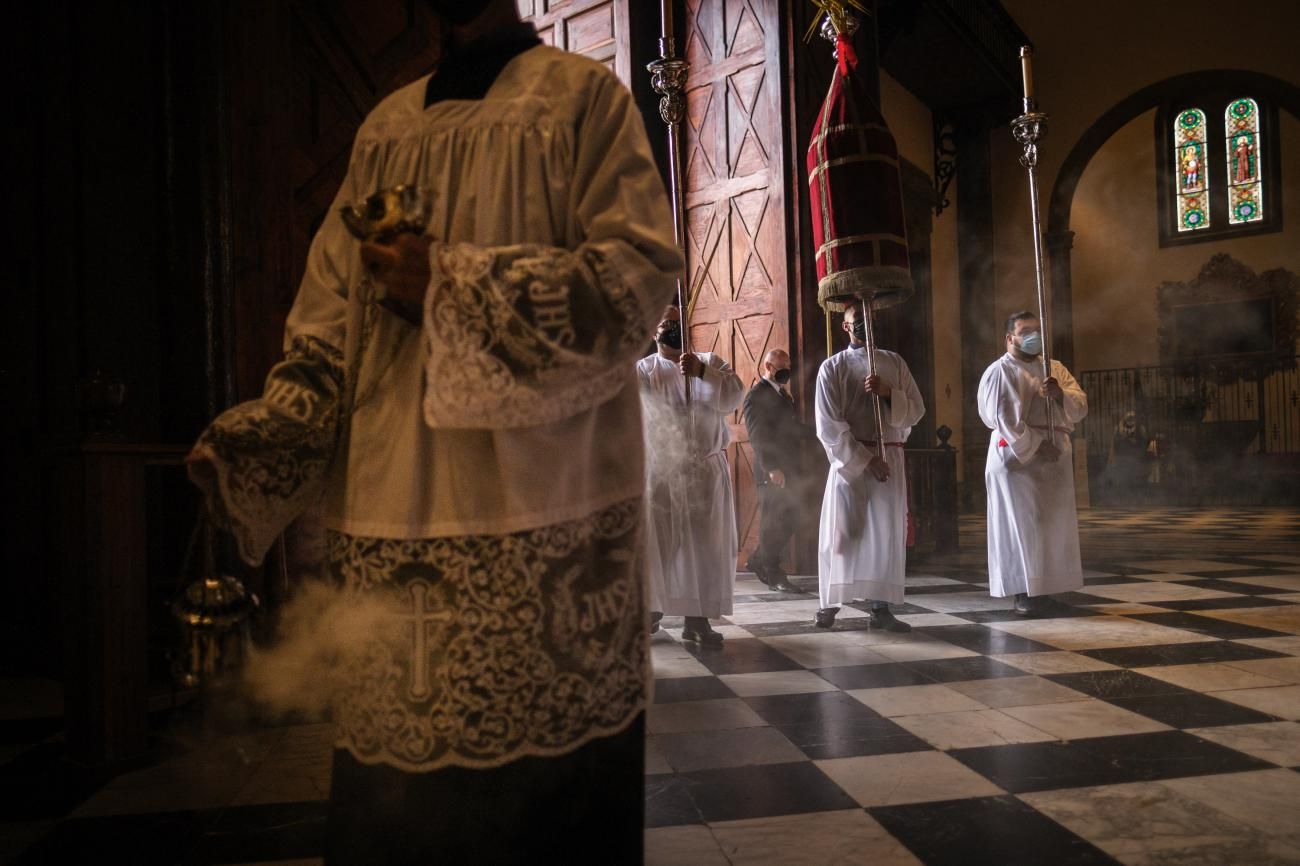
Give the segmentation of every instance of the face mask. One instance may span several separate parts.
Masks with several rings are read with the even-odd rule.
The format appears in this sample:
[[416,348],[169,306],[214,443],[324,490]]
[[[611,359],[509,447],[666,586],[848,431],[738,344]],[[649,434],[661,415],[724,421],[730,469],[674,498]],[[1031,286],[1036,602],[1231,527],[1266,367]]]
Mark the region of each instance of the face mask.
[[429,4],[438,15],[453,25],[464,25],[481,15],[489,4],[490,0],[429,0]]
[[680,322],[675,320],[670,320],[663,325],[656,341],[660,344],[672,349],[681,349],[682,345],[682,334]]
[[776,371],[773,375],[773,380],[780,385],[784,385],[789,382],[791,375],[791,370],[788,368],[784,368]]
[[855,319],[852,325],[852,331],[853,339],[858,343],[865,343],[866,333],[865,324],[865,320],[861,319]]
[[1038,356],[1042,351],[1042,338],[1040,332],[1031,332],[1021,338],[1020,346],[1020,350],[1024,353],[1031,356]]

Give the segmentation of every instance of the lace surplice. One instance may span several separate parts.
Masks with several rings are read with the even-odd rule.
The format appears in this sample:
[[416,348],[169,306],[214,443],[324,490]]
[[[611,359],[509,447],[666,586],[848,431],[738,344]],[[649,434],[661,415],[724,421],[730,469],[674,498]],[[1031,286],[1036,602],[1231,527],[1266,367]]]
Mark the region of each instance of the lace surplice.
[[[436,246],[431,252],[434,276],[426,304],[426,337],[429,347],[424,410],[428,422],[490,427],[513,427],[557,421],[581,408],[606,401],[628,382],[627,370],[618,363],[644,347],[645,335],[635,326],[644,314],[643,301],[618,276],[629,269],[620,265],[617,245],[574,252],[533,245],[490,250],[462,244]],[[626,326],[616,329],[603,326],[611,317]]]
[[328,468],[335,452],[339,433],[339,402],[345,376],[341,352],[314,337],[296,336],[284,358],[268,375],[262,399],[245,402],[226,411],[203,433],[196,446],[210,456],[214,474],[209,478],[195,478],[203,488],[209,511],[218,524],[233,534],[241,557],[248,561],[258,561],[288,524],[320,498]]
[[492,767],[523,756],[550,756],[573,750],[593,738],[621,731],[642,710],[646,658],[642,616],[641,502],[633,499],[579,520],[508,535],[398,540],[330,534],[331,570],[348,591],[368,600],[386,598],[390,611],[387,627],[369,629],[364,642],[348,654],[336,716],[340,745],[364,763],[383,763],[416,772],[448,766]]

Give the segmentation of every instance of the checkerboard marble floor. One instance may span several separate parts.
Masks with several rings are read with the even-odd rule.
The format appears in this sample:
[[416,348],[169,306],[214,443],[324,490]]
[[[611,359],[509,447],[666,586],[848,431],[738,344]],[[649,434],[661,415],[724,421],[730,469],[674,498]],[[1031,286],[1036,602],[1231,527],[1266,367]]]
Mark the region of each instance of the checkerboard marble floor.
[[[906,604],[894,610],[915,629],[904,635],[868,630],[862,611],[846,607],[831,632],[814,628],[815,578],[794,578],[802,593],[773,593],[748,574],[737,576],[735,612],[720,628],[728,639],[718,650],[682,644],[680,620],[668,619],[652,641],[656,686],[647,724],[646,863],[676,866],[828,864],[1263,864],[1300,863],[1300,513],[1280,509],[1085,511],[1081,513],[1086,587],[1063,597],[1044,618],[1021,620],[987,594],[982,519],[962,518],[962,553],[917,561],[909,570]],[[329,769],[329,727],[317,725],[261,731],[176,755],[100,786],[47,786],[50,797],[17,796],[57,749],[57,737],[0,747],[0,780],[8,821],[0,830],[0,854],[26,849],[23,863],[87,862],[75,857],[118,850],[148,851],[120,862],[318,864]],[[9,732],[42,730],[29,719]]]
[[846,609],[830,632],[814,628],[815,579],[795,579],[804,594],[775,593],[743,573],[721,651],[679,643],[680,624],[669,621],[653,643],[657,692],[649,718],[646,851],[649,864],[923,863],[928,864],[1253,864],[1300,863],[1300,517],[1288,510],[1089,511],[1080,516],[1087,584],[1037,620],[1022,620],[987,592],[982,519],[962,520],[962,554],[928,559],[909,569],[906,604],[894,610],[915,629],[904,635],[867,630],[861,611]]

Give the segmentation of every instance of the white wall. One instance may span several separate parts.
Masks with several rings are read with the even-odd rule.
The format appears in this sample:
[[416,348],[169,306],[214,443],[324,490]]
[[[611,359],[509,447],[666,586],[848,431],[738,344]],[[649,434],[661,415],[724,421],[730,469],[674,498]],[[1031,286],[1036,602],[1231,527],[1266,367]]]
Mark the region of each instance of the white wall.
[[[957,266],[956,199],[956,179],[947,192],[952,205],[934,220],[931,239],[932,303],[934,326],[934,347],[935,405],[926,406],[937,427],[945,424],[955,431],[949,444],[961,448],[960,303]],[[922,102],[886,73],[881,74],[881,110],[897,142],[901,156],[927,172],[933,184],[933,126],[931,112]]]
[[[1006,8],[1035,43],[1035,94],[1050,117],[1050,132],[1043,144],[1040,171],[1043,213],[1062,161],[1084,132],[1107,110],[1140,89],[1175,76],[1206,69],[1252,70],[1300,84],[1300,52],[1295,49],[1300,26],[1300,4],[1291,2],[1184,0],[1178,3],[1096,0],[1087,4],[1044,3],[1039,0],[1003,0]],[[1076,233],[1072,264],[1077,368],[1083,369],[1152,362],[1156,356],[1154,289],[1161,281],[1190,279],[1215,252],[1227,252],[1257,271],[1281,266],[1300,270],[1300,125],[1294,117],[1281,113],[1284,232],[1162,249],[1157,244],[1154,137],[1151,114],[1140,116],[1113,135],[1085,170],[1074,199],[1071,227]],[[1020,149],[1007,130],[994,132],[992,146],[996,233],[995,258],[996,308],[1001,312],[1034,305],[1034,283],[1026,174],[1018,162]]]

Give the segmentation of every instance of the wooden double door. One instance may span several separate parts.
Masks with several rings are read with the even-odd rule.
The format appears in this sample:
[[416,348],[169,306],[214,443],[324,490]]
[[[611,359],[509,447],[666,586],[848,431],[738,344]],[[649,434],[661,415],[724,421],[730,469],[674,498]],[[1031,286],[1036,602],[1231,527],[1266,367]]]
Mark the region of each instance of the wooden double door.
[[[748,388],[757,381],[764,352],[777,347],[799,354],[790,343],[787,266],[788,240],[784,186],[784,142],[780,51],[782,18],[778,0],[687,0],[684,31],[678,39],[690,64],[683,159],[686,193],[687,272],[692,295],[691,326],[692,346],[724,356]],[[739,410],[729,420],[733,441],[728,454],[733,476],[741,565],[758,544],[758,504],[752,474],[753,449]]]

